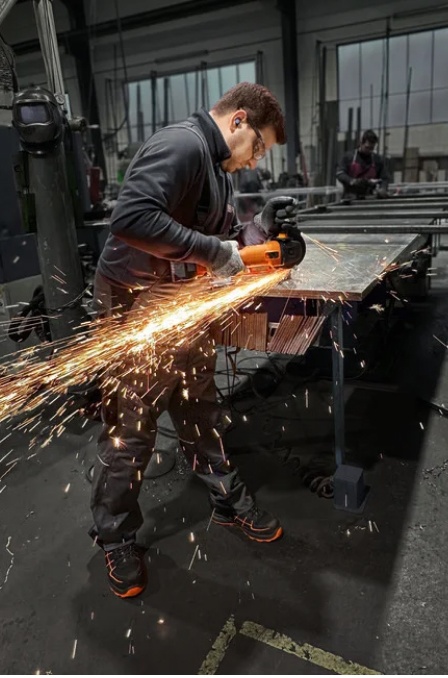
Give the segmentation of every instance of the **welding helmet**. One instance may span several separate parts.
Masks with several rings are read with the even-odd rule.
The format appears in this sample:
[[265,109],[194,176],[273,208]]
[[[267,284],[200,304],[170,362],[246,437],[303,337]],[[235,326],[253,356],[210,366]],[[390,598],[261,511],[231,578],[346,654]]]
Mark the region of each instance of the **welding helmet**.
[[39,156],[48,154],[55,150],[62,141],[64,122],[62,110],[55,97],[50,91],[40,87],[34,87],[18,93],[14,96],[12,113],[13,117],[13,125],[18,133],[22,147],[30,154]]

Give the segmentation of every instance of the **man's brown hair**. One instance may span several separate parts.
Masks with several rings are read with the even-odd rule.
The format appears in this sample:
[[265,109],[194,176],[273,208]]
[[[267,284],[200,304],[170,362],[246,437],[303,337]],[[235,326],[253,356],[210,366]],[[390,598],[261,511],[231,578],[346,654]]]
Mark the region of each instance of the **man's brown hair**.
[[212,109],[217,115],[223,115],[239,109],[244,109],[251,124],[260,129],[270,126],[274,128],[276,135],[276,140],[278,144],[282,144],[286,143],[285,121],[283,113],[277,100],[271,92],[265,87],[261,85],[247,82],[242,82],[227,91],[215,104]]

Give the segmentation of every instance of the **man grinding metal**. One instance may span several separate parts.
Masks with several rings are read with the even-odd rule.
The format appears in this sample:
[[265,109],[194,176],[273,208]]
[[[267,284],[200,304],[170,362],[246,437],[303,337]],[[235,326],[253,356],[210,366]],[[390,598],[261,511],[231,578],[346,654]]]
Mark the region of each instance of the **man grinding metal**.
[[[291,196],[270,199],[252,224],[241,226],[236,220],[232,184],[229,174],[246,167],[254,169],[273,145],[285,143],[285,120],[278,102],[269,90],[258,84],[240,83],[225,93],[209,112],[202,109],[183,122],[160,129],[141,147],[129,166],[111,220],[110,233],[99,261],[95,283],[95,297],[101,316],[128,312],[138,304],[162,304],[164,299],[172,299],[187,287],[197,265],[204,267],[216,278],[229,278],[245,269],[238,250],[240,246],[257,244],[277,235],[282,221],[296,213],[297,203]],[[224,459],[221,441],[212,431],[225,431],[224,412],[217,402],[214,381],[215,357],[211,340],[206,333],[192,345],[175,351],[170,371],[157,370],[143,380],[130,373],[120,379],[120,388],[104,392],[102,409],[103,429],[99,438],[91,501],[94,524],[90,534],[104,550],[110,587],[118,597],[138,596],[145,588],[147,577],[143,549],[136,544],[136,534],[143,521],[138,502],[143,474],[154,450],[158,418],[163,411],[169,412],[177,432],[181,449],[192,466],[208,487],[213,521],[219,525],[237,526],[252,540],[271,543],[282,535],[282,527],[276,518],[258,507],[235,467]],[[139,411],[143,425],[137,426],[136,407]],[[189,398],[182,395],[187,385]],[[120,446],[113,442],[119,436]]]

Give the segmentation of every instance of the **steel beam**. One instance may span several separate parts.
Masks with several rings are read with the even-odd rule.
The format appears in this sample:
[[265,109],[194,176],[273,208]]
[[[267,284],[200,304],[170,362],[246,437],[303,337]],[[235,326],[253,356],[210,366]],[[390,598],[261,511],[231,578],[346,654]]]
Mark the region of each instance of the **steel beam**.
[[[93,145],[95,149],[96,161],[101,168],[105,179],[107,182],[107,170],[101,133],[98,101],[95,80],[92,67],[91,50],[88,33],[69,35],[66,43],[68,51],[74,56],[81,101],[82,111],[91,126],[90,132]],[[65,4],[69,13],[73,29],[87,29],[83,2],[71,3],[64,0]]]
[[428,209],[415,211],[409,205],[409,208],[392,212],[371,211],[368,210],[361,212],[347,210],[346,212],[322,213],[317,212],[309,213],[304,211],[298,213],[298,222],[307,222],[320,221],[324,222],[339,221],[345,221],[349,222],[354,221],[383,221],[387,224],[388,219],[394,219],[413,220],[417,219],[421,220],[448,219],[448,210],[445,211]]
[[382,223],[367,225],[335,223],[328,222],[324,224],[320,223],[316,224],[310,223],[298,223],[297,225],[301,232],[313,234],[382,234],[386,235],[395,234],[444,234],[448,233],[448,223],[436,224],[410,224],[390,225]]
[[46,156],[28,156],[28,162],[30,189],[34,196],[36,212],[38,253],[46,304],[50,321],[51,336],[53,341],[72,335],[86,318],[81,305],[84,286],[78,251],[72,203],[67,182],[65,154],[63,144],[53,153]]
[[64,106],[65,102],[65,90],[58,48],[55,49],[56,35],[52,5],[52,0],[33,0],[34,9],[40,46],[42,53],[48,85],[50,92],[54,93],[59,105]]
[[345,427],[344,404],[344,381],[343,328],[342,305],[338,303],[335,310],[331,315],[332,364],[333,409],[335,441],[335,454],[336,466],[340,466],[344,462],[345,454]]
[[[162,7],[121,18],[121,26],[123,31],[135,30],[149,25],[153,26],[160,23],[174,21],[225,9],[235,5],[239,6],[253,2],[252,0],[208,0],[187,0],[189,1],[166,7]],[[95,24],[94,28],[95,38],[100,38],[117,34],[117,24],[116,19]],[[11,44],[16,55],[32,53],[39,50],[39,42],[34,40]],[[86,35],[92,27],[85,27],[59,33],[58,40],[63,46],[70,37]]]
[[373,213],[380,211],[387,211],[394,212],[398,210],[439,210],[448,209],[448,196],[445,200],[439,197],[439,199],[430,201],[426,200],[421,200],[417,198],[412,201],[407,200],[397,201],[379,201],[366,204],[362,202],[354,203],[350,205],[342,204],[331,204],[323,206],[319,206],[314,209],[315,212],[321,214],[332,213],[337,214],[340,212],[361,212],[365,213],[369,211]]
[[[84,286],[81,266],[78,253],[73,206],[69,189],[64,145],[60,144],[53,152],[41,156],[27,155],[30,189],[34,197],[36,213],[38,254],[46,304],[50,321],[51,336],[53,341],[69,336],[75,332],[85,318],[81,304]],[[48,83],[48,88],[55,96],[62,109],[65,103],[65,91],[59,55],[56,45],[56,35],[52,7],[52,0],[33,0],[38,32]]]
[[290,176],[297,174],[297,157],[300,151],[299,130],[299,106],[298,93],[299,89],[298,78],[297,42],[296,19],[296,5],[295,0],[278,0],[278,8],[281,14],[283,69],[287,146],[287,171]]

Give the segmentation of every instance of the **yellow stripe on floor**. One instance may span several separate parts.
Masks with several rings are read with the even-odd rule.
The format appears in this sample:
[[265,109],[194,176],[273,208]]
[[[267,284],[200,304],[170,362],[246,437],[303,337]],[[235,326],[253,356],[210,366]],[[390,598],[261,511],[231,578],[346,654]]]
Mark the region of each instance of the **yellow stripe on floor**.
[[339,656],[315,647],[306,643],[301,645],[295,642],[289,637],[250,621],[245,621],[239,632],[243,635],[288,653],[295,655],[301,659],[305,660],[325,669],[341,675],[347,674],[356,675],[382,675],[381,673],[370,669],[353,662],[345,660]]
[[223,659],[228,648],[236,633],[236,629],[233,614],[224,625],[221,631],[212,646],[212,648],[204,660],[198,672],[198,675],[214,675]]

